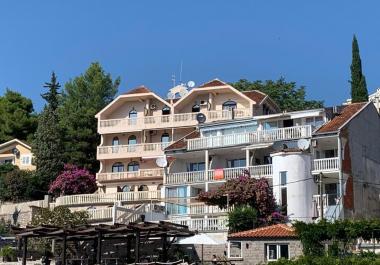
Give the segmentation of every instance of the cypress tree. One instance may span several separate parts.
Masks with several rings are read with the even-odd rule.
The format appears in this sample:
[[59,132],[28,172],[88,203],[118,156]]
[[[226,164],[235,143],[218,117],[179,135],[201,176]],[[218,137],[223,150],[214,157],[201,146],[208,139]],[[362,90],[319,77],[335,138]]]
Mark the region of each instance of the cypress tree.
[[351,94],[352,102],[361,102],[368,101],[368,94],[365,77],[362,72],[362,67],[360,55],[358,42],[356,37],[354,34],[352,44],[352,63],[350,69],[351,67]]
[[39,116],[37,130],[35,134],[35,139],[32,146],[35,157],[36,172],[41,182],[42,187],[40,188],[47,190],[48,186],[59,174],[63,168],[63,151],[62,136],[59,124],[59,117],[58,113],[59,101],[59,91],[60,85],[57,81],[54,71],[52,74],[50,83],[45,83],[44,87],[48,88],[48,92],[41,95],[47,102],[43,111]]

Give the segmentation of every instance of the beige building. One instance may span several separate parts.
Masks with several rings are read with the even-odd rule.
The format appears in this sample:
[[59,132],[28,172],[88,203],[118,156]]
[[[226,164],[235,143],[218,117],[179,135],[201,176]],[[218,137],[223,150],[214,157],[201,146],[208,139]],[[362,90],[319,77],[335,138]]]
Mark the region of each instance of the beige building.
[[32,161],[33,155],[31,151],[31,146],[30,146],[24,142],[17,139],[13,139],[0,145],[0,164],[10,163],[17,166],[23,170],[35,170],[35,166],[32,165]]
[[96,177],[102,193],[109,193],[139,191],[145,191],[154,192],[154,197],[163,185],[164,170],[156,165],[156,160],[164,155],[163,150],[169,145],[193,131],[198,124],[199,113],[202,113],[201,118],[205,119],[205,123],[212,123],[217,121],[247,118],[259,115],[279,112],[278,106],[266,95],[258,91],[241,92],[224,82],[215,79],[189,91],[183,86],[177,86],[171,90],[173,98],[165,100],[144,86],[139,87],[121,95],[96,115],[98,122],[98,131],[101,136],[101,142],[97,152],[97,157],[100,162],[100,170]]

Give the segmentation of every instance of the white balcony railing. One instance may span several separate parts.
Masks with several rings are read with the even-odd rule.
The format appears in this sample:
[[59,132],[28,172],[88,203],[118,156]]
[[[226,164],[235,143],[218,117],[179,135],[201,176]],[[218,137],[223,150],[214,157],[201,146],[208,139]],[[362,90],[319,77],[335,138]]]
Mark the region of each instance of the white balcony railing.
[[203,218],[181,219],[174,219],[168,220],[173,223],[174,223],[188,226],[189,230],[196,231],[210,231],[208,232],[216,231],[214,232],[224,231],[228,230],[227,221],[227,217],[223,216],[224,217],[208,218]]
[[265,177],[269,178],[272,177],[272,164],[267,165],[249,166],[248,168],[244,167],[231,168],[217,169],[209,170],[208,172],[204,171],[183,172],[179,173],[170,173],[166,178],[166,184],[174,184],[193,183],[211,181],[220,181],[237,178],[242,175],[243,171],[247,169],[250,173],[252,177],[256,178]]
[[[113,119],[100,120],[98,124],[98,130],[99,134],[110,133],[132,131],[147,129],[163,128],[183,126],[193,126],[198,124],[196,117],[198,113],[183,113],[181,114],[175,114],[156,116],[149,116],[133,118]],[[207,111],[203,112],[206,116],[206,122],[210,122],[214,121],[231,119],[232,117],[237,118],[243,118],[252,116],[252,110],[247,108],[248,109],[235,109],[233,114],[231,110],[223,110]]]
[[326,172],[331,172],[338,171],[339,169],[339,158],[337,157],[332,157],[334,158],[315,159],[313,162],[313,173]]
[[128,202],[138,202],[145,201],[156,200],[160,199],[161,191],[140,191],[136,192],[129,192],[107,193],[86,194],[74,195],[70,195],[58,197],[56,200],[56,206],[63,205],[85,205],[108,204],[112,204],[117,201]]
[[190,139],[187,142],[187,150],[194,150],[214,148],[232,146],[236,145],[249,144],[270,143],[275,141],[297,139],[303,138],[307,138],[311,137],[312,130],[310,125],[306,125],[302,126],[298,126],[266,130],[263,130],[252,132],[241,133],[225,135]]
[[127,158],[132,157],[149,156],[153,156],[162,155],[165,148],[171,144],[170,142],[168,143],[147,143],[143,144],[125,145],[106,146],[102,146],[98,147],[97,151],[97,155],[98,159],[104,159]]
[[162,168],[156,168],[154,169],[141,169],[137,171],[123,172],[103,173],[98,173],[97,176],[97,180],[100,182],[121,181],[127,180],[129,179],[144,178],[163,177],[164,173],[164,169]]
[[108,220],[112,220],[113,216],[113,207],[108,207],[110,208],[92,209],[88,209],[87,212],[89,216],[89,220],[92,221]]

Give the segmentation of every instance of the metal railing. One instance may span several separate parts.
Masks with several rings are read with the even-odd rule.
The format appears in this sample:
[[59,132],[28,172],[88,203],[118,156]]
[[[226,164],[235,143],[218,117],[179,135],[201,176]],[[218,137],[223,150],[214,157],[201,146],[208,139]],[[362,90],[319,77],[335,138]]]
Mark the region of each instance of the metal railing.
[[272,177],[272,172],[273,168],[271,164],[264,165],[250,166],[248,168],[244,167],[231,168],[215,169],[207,171],[195,171],[191,172],[171,173],[166,177],[166,184],[174,184],[193,183],[211,181],[221,181],[225,180],[238,178],[247,168],[251,175],[251,176],[256,178],[265,177]]
[[270,143],[275,141],[297,139],[303,138],[307,138],[311,137],[312,130],[310,125],[306,125],[302,126],[298,126],[258,131],[224,135],[207,137],[198,138],[192,139],[187,140],[187,150],[196,150],[213,148],[233,146],[237,145],[248,144]]

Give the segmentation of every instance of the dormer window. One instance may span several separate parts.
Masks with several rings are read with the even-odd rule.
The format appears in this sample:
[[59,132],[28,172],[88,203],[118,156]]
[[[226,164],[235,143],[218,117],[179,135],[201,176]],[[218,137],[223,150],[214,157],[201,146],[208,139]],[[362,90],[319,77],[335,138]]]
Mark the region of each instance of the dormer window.
[[196,104],[192,106],[192,110],[193,114],[195,112],[200,112],[200,105],[198,104]]
[[137,111],[133,108],[129,113],[129,118],[137,118]]

